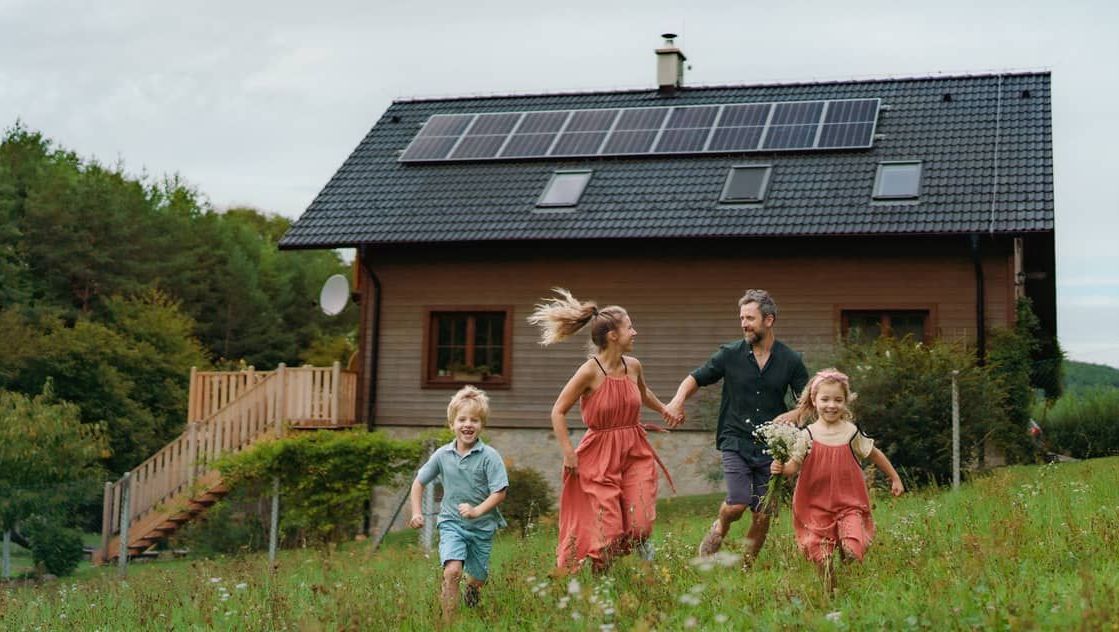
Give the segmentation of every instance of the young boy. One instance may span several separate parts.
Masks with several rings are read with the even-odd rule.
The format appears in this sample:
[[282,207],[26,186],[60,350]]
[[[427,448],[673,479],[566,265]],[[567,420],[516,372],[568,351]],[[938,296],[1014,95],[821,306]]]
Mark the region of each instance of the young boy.
[[489,559],[496,530],[507,525],[496,507],[505,499],[508,485],[508,476],[501,457],[496,450],[482,442],[479,437],[489,413],[488,398],[484,392],[472,386],[466,386],[453,395],[447,410],[448,422],[454,434],[454,441],[437,449],[418,473],[411,487],[411,527],[420,528],[425,524],[420,504],[424,486],[441,477],[443,494],[438,520],[440,561],[443,568],[441,600],[444,621],[449,622],[456,610],[459,597],[459,583],[464,570],[469,577],[463,599],[468,607],[476,607],[480,598],[480,589],[487,579]]

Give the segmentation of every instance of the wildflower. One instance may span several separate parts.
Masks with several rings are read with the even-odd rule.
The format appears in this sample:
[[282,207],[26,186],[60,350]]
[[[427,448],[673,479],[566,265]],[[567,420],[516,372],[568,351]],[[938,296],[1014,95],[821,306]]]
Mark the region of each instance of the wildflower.
[[842,612],[840,611],[833,611],[825,615],[825,619],[832,622],[839,622],[841,618]]
[[727,622],[729,619],[728,615],[721,613],[715,615],[714,619],[716,623],[722,624]]
[[581,586],[578,580],[573,577],[568,583],[567,591],[569,595],[576,595],[580,594],[581,590]]
[[557,609],[565,609],[569,602],[570,597],[564,596],[558,600],[557,605]]
[[699,605],[700,601],[698,597],[690,593],[679,596],[679,602],[686,605],[695,606]]
[[242,582],[235,585],[235,589],[241,590],[246,589],[248,585],[246,582]]
[[697,619],[693,616],[694,617],[689,617],[685,620],[683,624],[685,628],[693,628],[697,626]]
[[[800,432],[796,427],[788,424],[768,422],[755,429],[754,435],[764,443],[766,447],[765,452],[778,461],[788,462],[792,457],[802,461],[805,456],[807,444],[798,444],[797,440]],[[784,476],[773,476],[771,480],[766,493],[758,504],[770,511],[774,510],[792,494],[789,481]]]
[[223,580],[219,577],[211,577],[209,581],[212,583],[219,583]]

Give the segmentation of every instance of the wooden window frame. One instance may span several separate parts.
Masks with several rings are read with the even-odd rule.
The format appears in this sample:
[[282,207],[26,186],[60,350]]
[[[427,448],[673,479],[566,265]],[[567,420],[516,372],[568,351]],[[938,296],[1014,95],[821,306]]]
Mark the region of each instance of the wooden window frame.
[[[834,321],[838,326],[838,335],[841,339],[845,338],[849,330],[849,316],[851,312],[865,313],[870,312],[878,312],[883,316],[887,316],[889,312],[922,312],[926,314],[921,342],[927,344],[931,342],[938,337],[937,308],[935,304],[914,304],[906,303],[885,305],[877,303],[873,304],[843,304],[834,306]],[[883,330],[888,330],[887,323],[883,321]]]
[[[430,389],[458,389],[467,384],[480,385],[487,389],[509,389],[512,384],[512,344],[513,306],[473,305],[437,305],[424,307],[423,327],[421,388]],[[480,314],[504,313],[505,325],[502,337],[502,356],[503,370],[502,375],[487,375],[478,380],[465,380],[436,375],[436,356],[435,352],[436,336],[433,329],[436,321],[434,316],[441,313]],[[466,339],[468,361],[473,354],[473,320],[468,320]]]

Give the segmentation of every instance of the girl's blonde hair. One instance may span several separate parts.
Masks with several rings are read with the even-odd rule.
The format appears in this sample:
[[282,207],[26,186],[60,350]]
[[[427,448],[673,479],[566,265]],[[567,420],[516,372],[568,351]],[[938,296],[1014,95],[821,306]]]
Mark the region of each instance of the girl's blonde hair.
[[627,314],[625,310],[618,306],[610,306],[600,309],[595,302],[582,302],[573,297],[568,290],[556,287],[552,290],[560,297],[544,298],[542,303],[536,305],[533,312],[527,319],[530,324],[537,325],[541,330],[540,344],[546,346],[563,340],[577,333],[590,323],[591,329],[590,334],[592,344],[600,351],[607,346],[609,333],[621,326]]
[[467,385],[458,391],[451,399],[447,409],[447,415],[448,425],[452,424],[459,411],[465,408],[471,408],[478,416],[484,426],[488,418],[489,410],[489,399],[485,392],[473,386]]
[[799,397],[794,409],[798,423],[809,423],[818,417],[818,413],[815,407],[814,400],[820,385],[827,383],[835,383],[840,385],[844,391],[845,401],[845,409],[841,417],[846,421],[853,421],[854,417],[850,405],[857,398],[857,394],[850,389],[848,376],[834,368],[827,368],[817,372],[808,382]]

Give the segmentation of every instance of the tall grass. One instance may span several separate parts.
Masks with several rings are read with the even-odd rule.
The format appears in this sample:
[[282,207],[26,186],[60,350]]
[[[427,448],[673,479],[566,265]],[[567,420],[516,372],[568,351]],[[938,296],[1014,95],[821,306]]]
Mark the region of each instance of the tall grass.
[[[626,557],[601,577],[586,573],[563,579],[549,579],[556,539],[554,525],[537,525],[523,540],[509,533],[498,537],[481,608],[461,611],[458,626],[466,630],[538,630],[817,629],[945,629],[1104,628],[1119,620],[1119,458],[1068,464],[1007,468],[969,482],[958,493],[930,489],[898,498],[875,497],[878,535],[863,564],[841,567],[837,595],[828,596],[810,564],[794,548],[788,512],[779,518],[754,569],[692,564],[695,549],[719,502],[718,495],[662,500],[655,536],[658,557],[652,564]],[[0,629],[139,629],[330,630],[339,629],[426,630],[437,626],[438,559],[395,537],[397,542],[372,555],[364,542],[331,549],[283,551],[274,575],[261,557],[135,564],[124,582],[109,568],[87,579],[0,590]],[[741,548],[742,526],[736,525],[725,547]]]

